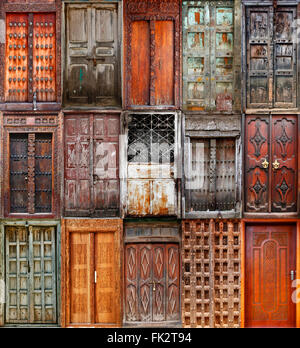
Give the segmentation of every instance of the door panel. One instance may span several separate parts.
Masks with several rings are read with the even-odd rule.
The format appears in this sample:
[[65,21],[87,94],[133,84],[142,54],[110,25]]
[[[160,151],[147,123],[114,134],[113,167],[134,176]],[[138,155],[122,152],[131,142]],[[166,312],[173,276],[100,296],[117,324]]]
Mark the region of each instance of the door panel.
[[259,117],[249,117],[246,122],[246,138],[245,140],[246,152],[246,207],[247,211],[267,212],[269,208],[268,206],[269,198],[268,194],[270,186],[269,179],[269,164],[266,169],[262,166],[264,162],[270,162],[269,149],[269,121],[267,118]]
[[174,52],[175,54],[174,46],[174,42],[175,38],[174,33],[174,21],[155,21],[155,45],[154,74],[156,78],[155,81],[155,105],[174,105]]
[[56,291],[56,253],[55,228],[37,227],[30,226],[29,229],[22,227],[6,227],[5,231],[6,239],[6,324],[23,324],[27,323],[36,324],[49,324],[56,323],[57,319],[56,304],[57,304]]
[[292,281],[290,277],[290,271],[295,271],[296,267],[296,238],[295,227],[291,225],[259,225],[247,226],[246,231],[246,327],[295,327],[296,307],[292,300]]
[[180,294],[179,285],[179,262],[178,245],[174,244],[156,244],[127,244],[125,250],[125,263],[126,267],[125,272],[125,308],[126,312],[125,317],[127,322],[135,321],[148,322],[161,322],[169,320],[175,321],[179,319],[179,298]]
[[115,291],[116,283],[115,257],[114,240],[114,233],[104,232],[106,233],[95,233],[95,267],[97,274],[97,282],[95,286],[95,323],[114,323],[117,319],[117,311],[115,298],[116,294],[116,289]]
[[28,136],[25,134],[11,134],[10,137],[10,211],[13,213],[22,213],[27,212],[28,204],[28,179],[27,181],[28,173]]
[[275,169],[273,164],[272,173],[272,211],[287,212],[296,212],[297,210],[297,162],[297,116],[279,117],[273,116],[272,121],[272,159],[273,163],[278,162],[279,164],[279,168]]
[[93,257],[91,247],[93,235],[86,233],[75,232],[70,234],[70,305],[70,324],[87,323],[91,323],[93,319],[93,288],[92,284],[93,280]]

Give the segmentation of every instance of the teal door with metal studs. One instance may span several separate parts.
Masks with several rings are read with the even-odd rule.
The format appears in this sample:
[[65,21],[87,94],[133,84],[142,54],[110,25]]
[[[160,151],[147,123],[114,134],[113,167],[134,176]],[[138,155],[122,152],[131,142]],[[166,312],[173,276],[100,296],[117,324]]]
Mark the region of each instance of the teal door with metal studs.
[[19,226],[6,226],[5,231],[5,268],[6,274],[5,278],[6,288],[5,324],[52,324],[57,322],[57,314],[56,264],[55,227]]

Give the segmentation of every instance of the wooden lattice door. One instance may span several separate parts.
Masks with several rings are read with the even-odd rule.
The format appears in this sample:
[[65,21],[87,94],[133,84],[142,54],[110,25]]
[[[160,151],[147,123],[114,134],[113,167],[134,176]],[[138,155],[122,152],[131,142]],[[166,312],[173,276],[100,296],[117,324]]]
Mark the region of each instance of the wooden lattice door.
[[296,262],[296,235],[294,226],[290,225],[275,225],[249,225],[246,230],[246,326],[251,327],[295,327],[296,307],[292,300],[292,282],[295,276]]
[[56,278],[56,252],[55,229],[52,227],[19,227],[8,226],[5,230],[6,254],[6,311],[5,320],[6,324],[51,324],[56,323],[57,319]]
[[179,267],[179,252],[177,244],[126,244],[125,254],[125,322],[152,322],[179,321],[179,293],[179,276],[180,272]]

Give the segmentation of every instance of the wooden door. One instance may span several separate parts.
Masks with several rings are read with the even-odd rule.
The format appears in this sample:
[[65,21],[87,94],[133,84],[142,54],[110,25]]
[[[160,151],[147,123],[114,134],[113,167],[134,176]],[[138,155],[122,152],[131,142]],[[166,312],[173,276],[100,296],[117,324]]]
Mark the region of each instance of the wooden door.
[[30,13],[22,14],[9,13],[6,17],[6,56],[5,79],[5,100],[8,102],[30,102],[34,101],[47,102],[53,102],[57,99],[56,92],[56,17],[54,13],[42,13],[34,14]]
[[124,84],[126,99],[125,103],[127,107],[149,107],[153,106],[168,107],[179,106],[180,50],[180,5],[178,0],[173,0],[166,2],[162,2],[158,0],[147,0],[142,2],[135,0],[126,0],[124,3],[124,24],[125,32],[124,36],[126,49],[124,62],[125,76],[126,83]]
[[102,115],[89,115],[67,115],[65,118],[65,184],[65,214],[68,216],[116,216],[119,212],[119,120],[119,115],[110,114]]
[[180,294],[179,283],[180,272],[179,267],[179,253],[177,244],[151,244],[127,244],[125,248],[125,322],[152,322],[175,321],[179,320],[179,298]]
[[56,252],[55,229],[52,227],[48,228],[44,227],[34,227],[30,226],[29,229],[22,227],[6,227],[5,231],[6,251],[6,317],[5,319],[7,324],[47,324],[56,323],[57,319],[56,278]]
[[254,7],[251,6],[246,9],[247,17],[246,21],[247,31],[247,67],[248,71],[247,80],[247,106],[251,108],[277,107],[290,108],[296,107],[296,42],[292,39],[295,34],[295,29],[292,24],[296,19],[296,7],[291,6],[281,7],[266,6]]
[[118,33],[118,23],[117,4],[108,4],[88,5],[79,4],[73,5],[69,5],[67,9],[67,53],[66,78],[65,82],[66,88],[66,93],[65,98],[67,103],[77,104],[81,105],[88,104],[96,104],[106,106],[120,105],[120,72]]
[[296,271],[296,238],[295,227],[291,225],[259,225],[249,225],[246,229],[246,327],[294,327],[296,324],[296,305],[292,301],[292,284],[291,271]]
[[297,193],[296,184],[298,179],[297,174],[298,163],[297,158],[297,148],[298,144],[297,135],[297,116],[283,116],[257,117],[249,116],[246,120],[246,138],[245,136],[246,150],[245,154],[246,162],[246,210],[260,212],[297,212]]
[[27,213],[31,214],[38,213],[52,213],[52,194],[53,180],[52,176],[53,164],[53,147],[52,134],[47,133],[41,134],[36,133],[22,134],[11,133],[9,138],[10,158],[9,164],[10,176],[10,183],[9,187],[10,193],[10,213]]
[[117,257],[115,239],[115,232],[99,232],[95,233],[83,232],[78,231],[70,233],[69,275],[70,279],[69,293],[70,299],[69,320],[69,324],[74,325],[79,324],[83,325],[92,324],[115,324],[118,320],[119,309],[117,305],[119,303],[116,299],[119,295],[116,290],[118,286],[118,280]]

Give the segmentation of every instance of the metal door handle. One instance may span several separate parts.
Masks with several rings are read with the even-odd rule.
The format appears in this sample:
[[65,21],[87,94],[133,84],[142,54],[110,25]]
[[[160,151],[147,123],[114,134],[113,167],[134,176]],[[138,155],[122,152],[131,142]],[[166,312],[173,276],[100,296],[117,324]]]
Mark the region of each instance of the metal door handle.
[[97,281],[97,271],[95,271],[94,274],[94,282],[96,285]]
[[277,159],[272,163],[273,169],[273,170],[277,170],[279,168],[280,164],[277,160]]
[[149,285],[153,285],[153,291],[156,291],[156,287],[154,286],[156,286],[156,282],[154,280],[153,282],[149,282]]
[[269,164],[270,163],[266,160],[268,159],[264,159],[264,161],[262,163],[263,168],[266,169],[268,168]]
[[290,273],[291,280],[292,282],[295,278],[295,273],[297,273],[293,270],[292,269]]

